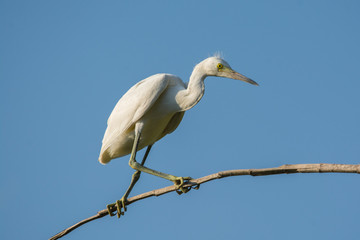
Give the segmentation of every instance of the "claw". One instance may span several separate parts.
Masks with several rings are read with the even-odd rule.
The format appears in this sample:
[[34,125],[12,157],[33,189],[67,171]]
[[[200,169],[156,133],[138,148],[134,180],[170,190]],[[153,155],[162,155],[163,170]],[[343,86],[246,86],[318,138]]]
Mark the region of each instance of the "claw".
[[190,191],[191,189],[191,187],[181,187],[180,190],[184,193],[186,193]]
[[191,187],[183,187],[183,186],[187,181],[193,179],[190,177],[178,177],[173,181],[176,186],[176,191],[180,196],[182,193],[186,193],[191,190]]
[[[119,218],[122,216],[120,215],[124,215],[124,214],[127,210],[125,203],[127,201],[123,198],[121,199],[116,201],[117,215],[118,219]],[[121,210],[124,209],[124,211]]]
[[107,207],[108,212],[110,216],[115,216],[115,214],[113,214],[111,208],[115,206],[115,204],[108,204]]
[[179,190],[175,190],[178,195],[184,194],[183,193],[183,192]]
[[118,199],[116,202],[117,213],[117,217],[120,218],[122,212],[121,209],[121,203]]
[[176,177],[175,181],[174,179],[173,181],[177,188],[178,189],[182,190],[181,189],[181,187],[187,182],[184,180],[190,180],[193,178],[189,177]]
[[[121,215],[125,215],[123,214],[127,211],[126,204],[126,200],[122,198],[122,199],[116,201],[116,203],[108,204],[107,207],[108,212],[110,216],[115,216],[115,214],[113,214],[113,208],[116,207],[117,213],[117,215],[119,219]],[[124,209],[124,211],[121,210]]]
[[186,193],[191,190],[191,187],[181,187],[175,191],[180,195],[184,193]]

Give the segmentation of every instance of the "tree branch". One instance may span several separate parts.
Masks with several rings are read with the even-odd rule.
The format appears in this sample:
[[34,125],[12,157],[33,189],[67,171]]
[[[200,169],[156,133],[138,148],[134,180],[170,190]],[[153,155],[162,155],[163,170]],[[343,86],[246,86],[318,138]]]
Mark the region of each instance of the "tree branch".
[[[256,169],[245,169],[231,170],[223,171],[206,176],[197,179],[193,179],[185,183],[184,186],[190,188],[204,183],[210,181],[227,177],[245,175],[257,176],[261,176],[279,174],[307,173],[356,173],[360,174],[360,164],[356,165],[346,164],[327,164],[323,163],[321,164],[305,164],[283,165],[279,167],[272,168]],[[170,192],[177,191],[176,187],[173,185],[163,188],[154,190],[132,197],[127,200],[126,205],[129,205],[137,201],[150,197],[155,196],[159,196]],[[83,220],[72,226],[68,228],[50,238],[50,240],[58,239],[74,230],[75,229],[86,223],[105,216],[108,215],[107,209],[99,211],[96,215]],[[116,207],[114,207],[110,210],[115,213]]]

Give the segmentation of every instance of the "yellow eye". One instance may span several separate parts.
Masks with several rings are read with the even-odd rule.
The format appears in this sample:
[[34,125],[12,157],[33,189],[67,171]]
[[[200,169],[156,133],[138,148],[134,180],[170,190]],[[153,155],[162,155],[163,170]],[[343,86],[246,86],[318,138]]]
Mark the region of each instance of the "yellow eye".
[[218,69],[222,69],[223,68],[223,64],[219,63],[218,62],[217,67]]

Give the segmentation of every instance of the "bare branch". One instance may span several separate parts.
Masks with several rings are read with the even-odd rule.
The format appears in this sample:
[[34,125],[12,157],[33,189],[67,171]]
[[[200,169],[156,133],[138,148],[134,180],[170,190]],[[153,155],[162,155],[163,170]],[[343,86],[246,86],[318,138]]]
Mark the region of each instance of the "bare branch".
[[[196,179],[192,179],[185,184],[184,187],[192,187],[197,186],[206,182],[227,177],[245,175],[257,176],[261,176],[279,174],[307,173],[356,173],[360,174],[360,164],[356,165],[346,164],[327,164],[324,163],[320,164],[305,164],[283,165],[279,167],[272,168],[256,169],[243,169],[223,171],[206,176]],[[176,187],[174,185],[163,188],[154,190],[129,198],[126,205],[129,205],[137,201],[150,197],[155,196],[159,196],[171,192],[176,191]],[[58,239],[74,230],[75,229],[86,223],[105,216],[108,215],[107,209],[105,209],[100,211],[95,215],[81,221],[57,234],[50,238],[50,240]],[[116,209],[115,207],[111,209],[114,213]]]

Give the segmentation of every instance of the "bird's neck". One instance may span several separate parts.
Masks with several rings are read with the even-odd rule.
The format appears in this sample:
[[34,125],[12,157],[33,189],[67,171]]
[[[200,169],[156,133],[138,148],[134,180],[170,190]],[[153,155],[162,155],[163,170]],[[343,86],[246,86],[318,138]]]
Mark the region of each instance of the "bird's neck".
[[190,77],[190,79],[188,83],[187,88],[179,92],[176,97],[178,103],[182,110],[183,111],[189,110],[190,109],[196,105],[201,99],[204,94],[205,87],[204,83],[204,79],[205,79],[207,75],[202,71],[201,66],[197,65],[194,69]]

